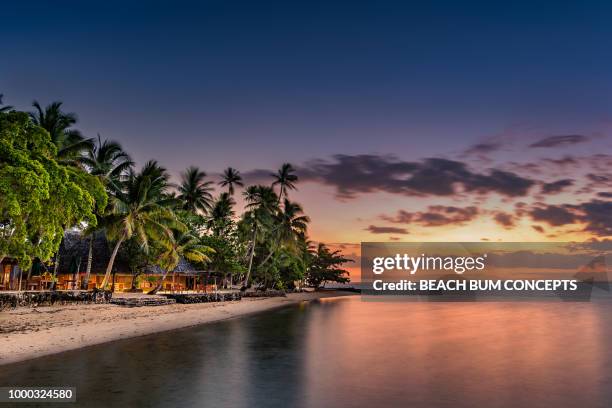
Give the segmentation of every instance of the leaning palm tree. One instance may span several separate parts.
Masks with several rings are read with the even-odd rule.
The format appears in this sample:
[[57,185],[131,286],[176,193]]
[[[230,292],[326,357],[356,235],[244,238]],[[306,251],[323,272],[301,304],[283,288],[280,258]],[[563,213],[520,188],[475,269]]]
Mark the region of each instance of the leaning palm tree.
[[289,163],[284,163],[278,171],[271,176],[275,179],[271,186],[279,185],[280,189],[278,197],[279,204],[283,196],[287,196],[288,190],[295,190],[296,188],[295,184],[298,180],[298,176],[294,174],[295,170],[293,166]]
[[[106,140],[102,142],[99,134],[98,141],[87,150],[84,156],[78,159],[86,168],[90,174],[98,176],[107,188],[108,191],[115,192],[120,189],[120,184],[128,175],[134,163],[118,142]],[[82,287],[86,289],[90,278],[93,258],[93,246],[96,233],[104,227],[104,221],[102,217],[98,217],[98,222],[96,226],[91,226],[85,230],[85,235],[89,237],[89,246],[85,276],[82,283]]]
[[258,267],[260,267],[265,264],[279,249],[284,248],[289,252],[297,254],[300,246],[300,242],[305,240],[308,225],[310,218],[304,214],[302,206],[298,203],[292,202],[285,198],[283,208],[279,209],[274,219],[274,225],[272,231],[271,250]]
[[0,112],[5,112],[9,111],[13,109],[13,106],[7,105],[3,105],[2,98],[3,100],[3,94],[0,94]]
[[48,105],[43,109],[37,101],[33,101],[33,106],[37,111],[29,113],[35,124],[43,128],[49,132],[52,141],[56,146],[58,151],[57,156],[59,161],[65,164],[77,164],[79,156],[93,145],[92,139],[88,139],[83,137],[80,132],[72,127],[77,121],[77,116],[73,113],[69,113],[63,112],[61,108],[63,102],[54,102]]
[[115,241],[114,247],[109,260],[101,287],[104,288],[108,285],[116,256],[122,243],[135,236],[145,252],[149,250],[149,239],[162,240],[171,235],[171,228],[178,228],[182,225],[176,218],[172,210],[175,205],[175,200],[166,194],[169,184],[169,176],[166,170],[158,165],[156,161],[149,161],[138,174],[131,172],[122,184],[122,188],[111,193],[111,212],[104,220],[105,228],[108,238]]
[[247,209],[243,216],[243,221],[253,232],[253,237],[251,242],[248,266],[243,286],[245,289],[249,286],[249,281],[252,269],[253,258],[255,253],[255,248],[257,244],[257,237],[258,231],[266,231],[272,222],[274,215],[278,209],[278,197],[271,187],[257,185],[247,187],[243,195],[247,203],[246,207]]
[[176,268],[182,258],[195,263],[202,263],[211,261],[208,255],[214,252],[213,248],[200,244],[199,239],[190,232],[182,229],[171,228],[172,233],[164,239],[160,241],[163,249],[159,257],[159,265],[163,272],[156,285],[148,294],[156,294],[162,287],[164,281],[168,273]]
[[205,181],[206,173],[194,166],[190,166],[186,171],[181,174],[181,183],[178,188],[178,194],[177,198],[183,202],[183,209],[194,213],[201,212],[205,212],[209,211],[212,205],[213,198],[211,192],[213,189],[210,185],[214,183],[210,181]]
[[223,171],[222,180],[218,184],[223,187],[228,186],[228,193],[233,196],[234,192],[234,186],[243,186],[242,178],[238,170],[231,167],[229,167]]

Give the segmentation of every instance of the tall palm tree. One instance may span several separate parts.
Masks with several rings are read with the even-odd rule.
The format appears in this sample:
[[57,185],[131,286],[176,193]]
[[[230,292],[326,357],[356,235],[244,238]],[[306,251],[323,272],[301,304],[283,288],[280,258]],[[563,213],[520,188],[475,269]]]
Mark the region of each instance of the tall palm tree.
[[209,211],[212,205],[213,198],[211,192],[213,189],[210,185],[214,183],[210,181],[205,181],[206,173],[194,166],[190,166],[186,171],[181,174],[181,183],[178,188],[178,196],[177,198],[183,202],[183,209],[190,211],[194,213],[201,212],[205,212]]
[[298,176],[294,174],[295,170],[293,166],[289,163],[284,163],[278,171],[271,176],[275,179],[271,186],[279,185],[280,189],[278,197],[279,204],[283,196],[287,196],[288,190],[295,190],[296,188],[295,184],[298,180]]
[[280,248],[284,248],[293,253],[297,253],[300,247],[300,243],[306,239],[307,228],[310,218],[304,214],[302,206],[298,203],[292,202],[285,198],[283,208],[278,210],[274,220],[274,226],[272,230],[272,239],[270,252],[259,265],[260,267],[268,261]]
[[122,184],[122,188],[111,193],[111,212],[104,220],[108,239],[116,241],[106,269],[105,277],[101,285],[103,289],[108,285],[116,256],[122,243],[135,236],[144,251],[148,251],[150,237],[157,241],[165,239],[171,234],[171,228],[178,228],[182,225],[177,220],[172,210],[175,204],[175,200],[166,194],[169,184],[169,176],[166,170],[158,165],[156,161],[149,161],[138,174],[131,172]]
[[76,114],[63,112],[61,108],[63,103],[57,101],[48,105],[43,109],[37,101],[33,101],[33,106],[37,111],[31,112],[30,115],[34,123],[48,131],[54,144],[57,148],[58,152],[57,156],[58,160],[66,164],[74,164],[78,163],[78,157],[85,151],[93,146],[93,140],[84,138],[80,132],[72,127],[77,122],[77,118]]
[[272,187],[256,185],[247,187],[243,194],[247,204],[246,206],[247,210],[244,215],[243,221],[252,229],[253,233],[251,244],[248,267],[243,286],[246,290],[248,286],[252,268],[253,259],[257,242],[257,238],[258,230],[266,230],[271,223],[275,214],[278,209],[278,198]]
[[3,94],[0,94],[0,112],[5,112],[9,111],[13,109],[13,106],[7,105],[3,105],[2,98],[3,100]]
[[147,294],[155,294],[160,290],[168,273],[176,268],[182,258],[197,263],[202,263],[211,261],[207,254],[214,253],[213,249],[205,245],[200,244],[199,239],[189,231],[185,231],[181,229],[172,228],[171,233],[165,239],[161,240],[163,250],[159,257],[159,265],[162,269],[162,275],[158,281],[154,289]]
[[229,223],[230,223],[235,214],[233,208],[235,204],[234,200],[228,192],[222,192],[215,202],[210,212],[210,217],[208,221],[208,228],[212,230],[214,235],[218,236],[223,228]]
[[238,170],[231,167],[229,167],[223,171],[223,179],[218,184],[223,187],[228,186],[228,193],[233,196],[234,192],[234,186],[243,186],[242,178]]
[[[100,178],[109,191],[116,191],[120,189],[120,183],[128,175],[134,164],[129,156],[122,148],[118,142],[110,140],[101,141],[100,135],[98,135],[98,141],[87,150],[84,156],[78,159],[85,166],[89,173]],[[85,230],[85,235],[89,237],[89,248],[86,266],[86,273],[81,286],[86,290],[90,277],[93,258],[93,246],[95,238],[95,234],[103,228],[104,220],[98,216],[98,222],[95,227],[91,227]]]

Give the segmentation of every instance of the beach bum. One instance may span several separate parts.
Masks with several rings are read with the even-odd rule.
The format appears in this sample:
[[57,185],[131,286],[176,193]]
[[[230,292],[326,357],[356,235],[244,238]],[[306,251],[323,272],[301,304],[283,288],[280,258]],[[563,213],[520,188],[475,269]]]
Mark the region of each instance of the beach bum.
[[569,279],[529,280],[471,280],[419,280],[415,281],[403,280],[395,282],[385,282],[382,280],[376,280],[372,282],[372,288],[377,291],[468,291],[495,291],[549,291],[566,290],[575,291],[578,287],[578,281]]
[[462,274],[467,271],[482,271],[485,267],[485,262],[487,254],[477,257],[456,257],[426,256],[424,253],[419,256],[413,256],[396,254],[394,257],[374,257],[372,270],[374,274],[381,274],[386,270],[403,270],[408,271],[412,276],[419,270],[453,271],[458,274]]

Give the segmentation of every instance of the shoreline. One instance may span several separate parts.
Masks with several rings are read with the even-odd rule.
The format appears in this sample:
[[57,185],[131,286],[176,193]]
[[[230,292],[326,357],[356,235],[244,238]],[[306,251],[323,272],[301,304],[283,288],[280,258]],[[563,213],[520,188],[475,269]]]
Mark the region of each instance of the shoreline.
[[129,308],[111,304],[73,305],[54,306],[35,308],[20,308],[0,313],[0,366],[24,361],[49,355],[114,341],[195,326],[248,315],[302,302],[325,298],[352,295],[352,293],[337,291],[293,293],[283,297],[259,298],[244,298],[240,301],[213,303],[181,304]]

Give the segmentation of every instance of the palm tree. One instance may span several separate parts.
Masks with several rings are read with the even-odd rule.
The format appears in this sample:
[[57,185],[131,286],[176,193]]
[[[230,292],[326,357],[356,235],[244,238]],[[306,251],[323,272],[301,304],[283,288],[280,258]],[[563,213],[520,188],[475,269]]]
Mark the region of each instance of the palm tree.
[[228,192],[222,192],[215,202],[210,212],[210,217],[208,221],[208,228],[212,230],[214,235],[218,236],[223,228],[230,223],[235,214],[233,208],[235,204],[234,200]]
[[[82,158],[78,159],[87,169],[89,173],[100,178],[109,191],[117,191],[120,187],[120,183],[129,173],[134,163],[118,142],[110,140],[101,141],[100,135],[98,135],[98,142],[90,147]],[[88,254],[86,266],[86,273],[81,286],[86,290],[90,277],[93,258],[93,245],[95,238],[95,234],[103,228],[104,221],[102,217],[98,217],[98,224],[94,227],[90,227],[85,230],[85,235],[90,237]]]
[[269,253],[259,266],[265,264],[279,248],[286,248],[289,252],[296,253],[298,252],[300,242],[306,239],[307,226],[311,219],[304,214],[301,204],[291,202],[285,197],[283,208],[278,210],[274,222],[272,242],[271,248]]
[[228,186],[228,193],[233,196],[234,192],[234,186],[243,186],[242,178],[238,170],[231,167],[229,167],[223,171],[223,179],[218,184],[223,187]]
[[54,102],[44,108],[35,100],[33,104],[37,111],[29,113],[34,123],[48,131],[58,151],[57,155],[58,160],[66,164],[76,164],[81,153],[91,148],[93,144],[93,140],[84,138],[78,130],[71,128],[77,121],[77,116],[73,113],[66,113],[61,110],[62,102]]
[[163,272],[154,289],[147,294],[155,294],[160,290],[169,271],[173,271],[177,266],[182,258],[197,263],[202,263],[211,261],[207,255],[215,251],[213,249],[200,243],[198,238],[190,232],[181,229],[171,228],[171,234],[166,237],[168,238],[161,241],[163,250],[159,257],[159,264]]
[[178,188],[178,199],[183,201],[183,209],[190,211],[194,213],[201,212],[205,212],[209,211],[212,205],[213,198],[211,192],[213,189],[210,185],[214,183],[210,181],[205,181],[206,173],[194,166],[190,166],[186,171],[181,174],[181,183]]
[[118,142],[110,140],[101,141],[100,135],[98,135],[98,141],[90,147],[79,161],[86,166],[90,174],[100,177],[105,184],[111,189],[118,189],[118,182],[127,175],[134,164],[128,153],[126,153]]
[[247,272],[243,286],[246,290],[248,286],[251,273],[254,254],[257,241],[257,236],[258,230],[266,230],[271,223],[274,215],[278,209],[278,198],[272,187],[256,185],[254,186],[249,186],[244,193],[245,200],[247,201],[247,212],[245,212],[243,221],[251,228],[253,232]]
[[292,173],[296,170],[290,163],[284,163],[281,167],[276,174],[271,174],[275,181],[272,184],[272,186],[278,185],[280,186],[280,190],[278,198],[278,204],[283,196],[287,196],[288,190],[296,190],[295,184],[298,180],[298,176]]
[[172,210],[175,204],[175,200],[166,194],[169,184],[169,176],[166,170],[158,165],[156,161],[149,161],[138,174],[131,172],[125,181],[121,183],[121,189],[111,193],[111,212],[104,220],[108,237],[115,242],[102,284],[102,289],[108,285],[117,253],[122,243],[134,235],[145,252],[149,250],[149,237],[157,241],[166,239],[171,233],[171,228],[176,228],[181,225],[177,220]]
[[2,100],[3,98],[3,94],[0,94],[0,112],[5,112],[9,111],[13,109],[13,106],[7,105],[2,106],[3,104]]

